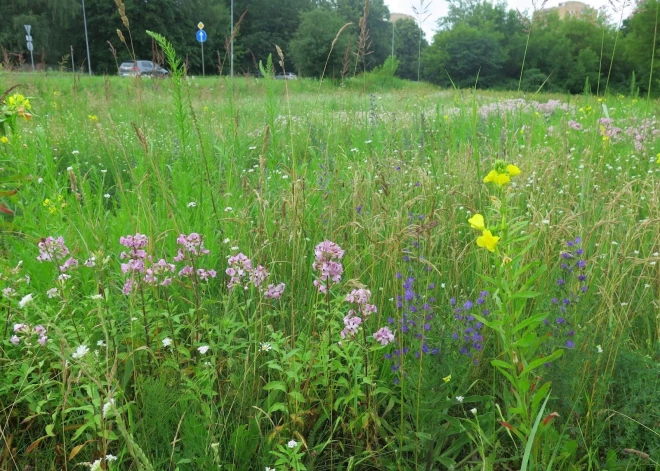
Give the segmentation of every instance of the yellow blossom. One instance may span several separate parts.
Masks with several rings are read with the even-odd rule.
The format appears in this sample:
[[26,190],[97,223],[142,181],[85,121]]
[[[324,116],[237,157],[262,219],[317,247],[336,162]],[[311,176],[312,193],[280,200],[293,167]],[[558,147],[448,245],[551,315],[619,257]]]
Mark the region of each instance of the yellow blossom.
[[508,174],[504,173],[499,173],[494,179],[494,183],[495,183],[500,186],[503,186],[510,182],[510,178]]
[[452,377],[451,374],[443,378],[443,380],[445,383],[449,383],[450,382]]
[[500,238],[497,236],[493,236],[490,230],[485,230],[482,232],[482,236],[478,237],[476,242],[479,247],[485,248],[491,252],[494,252],[497,244]]
[[657,156],[657,161],[656,163],[660,164],[660,153],[658,153]]
[[506,170],[509,176],[513,177],[514,176],[520,175],[521,171],[520,170],[516,165],[510,164],[508,166],[507,164]]
[[22,108],[25,110],[31,110],[31,105],[29,99],[25,98],[22,94],[15,94],[8,97],[7,102],[10,108],[17,109]]
[[467,221],[470,223],[471,228],[472,228],[483,231],[485,228],[485,224],[484,217],[480,214],[477,213],[471,218]]
[[520,175],[521,171],[516,165],[511,164],[507,164],[499,159],[495,164],[495,168],[488,173],[484,179],[484,183],[494,183],[501,187],[507,184],[511,181],[511,177],[515,176]]
[[486,176],[483,180],[484,183],[494,182],[495,180],[495,178],[498,174],[499,173],[495,170],[491,170]]
[[9,139],[5,136],[1,136],[3,137],[0,137],[0,143],[4,144],[8,144],[9,143]]
[[98,117],[96,115],[90,114],[89,116],[88,114],[88,119],[93,122],[94,122],[98,121]]

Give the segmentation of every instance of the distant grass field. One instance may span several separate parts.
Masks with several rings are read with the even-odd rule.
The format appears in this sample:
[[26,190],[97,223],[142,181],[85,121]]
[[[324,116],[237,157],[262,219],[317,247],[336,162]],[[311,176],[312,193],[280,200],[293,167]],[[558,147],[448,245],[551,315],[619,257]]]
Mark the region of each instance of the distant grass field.
[[[115,470],[355,470],[460,469],[611,470],[660,468],[660,134],[658,103],[624,96],[554,96],[439,89],[425,84],[352,80],[340,87],[329,82],[184,77],[179,88],[173,80],[0,73],[0,88],[29,97],[33,117],[7,129],[0,150],[1,253],[0,422],[0,470],[110,469]],[[483,180],[490,174],[511,180],[501,185]]]

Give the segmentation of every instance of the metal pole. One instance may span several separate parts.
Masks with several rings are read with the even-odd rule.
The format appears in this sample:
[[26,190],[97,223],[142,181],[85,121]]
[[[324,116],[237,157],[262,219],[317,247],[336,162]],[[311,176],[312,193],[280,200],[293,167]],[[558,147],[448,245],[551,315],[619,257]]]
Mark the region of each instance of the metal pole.
[[70,51],[72,67],[72,72],[75,73],[75,69],[74,54],[72,44],[70,47]]
[[85,7],[84,0],[82,0],[83,16],[84,24],[84,28],[86,45],[87,53],[88,67],[88,71],[89,75],[92,75],[91,66],[89,47],[88,36],[86,18]]
[[230,75],[232,79],[234,76],[234,50],[233,46],[234,36],[233,32],[234,28],[234,0],[231,0],[231,10],[230,17],[231,15],[230,48]]
[[30,51],[31,57],[31,61],[33,73],[35,70],[33,54],[33,49],[31,49]]
[[204,53],[203,42],[201,42],[201,48],[202,66],[203,76],[205,76],[205,72],[204,57]]

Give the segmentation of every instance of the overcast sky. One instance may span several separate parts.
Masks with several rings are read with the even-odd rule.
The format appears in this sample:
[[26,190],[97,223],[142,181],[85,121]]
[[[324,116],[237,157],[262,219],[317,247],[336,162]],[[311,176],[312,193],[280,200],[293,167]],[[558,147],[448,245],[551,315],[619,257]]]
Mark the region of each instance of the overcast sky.
[[[447,10],[447,2],[444,0],[431,0],[429,10],[430,16],[428,20],[424,23],[423,28],[426,34],[427,40],[431,40],[436,27],[437,20],[445,14]],[[419,0],[384,0],[391,13],[405,13],[414,16],[412,8],[415,5],[419,10]],[[587,4],[595,8],[606,7],[614,23],[618,23],[620,18],[621,12],[615,13],[610,6],[608,0],[582,0]],[[531,0],[508,0],[509,8],[520,10],[522,13],[525,9],[531,14],[533,7]],[[557,6],[560,0],[549,0],[545,8]],[[629,7],[624,10],[624,18],[632,9]],[[538,0],[537,5],[541,4],[542,0]]]

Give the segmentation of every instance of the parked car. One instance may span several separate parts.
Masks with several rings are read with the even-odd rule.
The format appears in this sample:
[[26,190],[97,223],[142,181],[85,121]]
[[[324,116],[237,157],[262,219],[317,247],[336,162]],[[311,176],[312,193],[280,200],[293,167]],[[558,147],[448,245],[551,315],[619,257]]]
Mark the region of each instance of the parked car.
[[123,77],[130,76],[150,76],[163,77],[169,75],[168,71],[157,64],[154,64],[152,61],[142,60],[136,61],[126,61],[121,64],[119,68],[119,75]]
[[297,75],[291,72],[288,72],[284,74],[279,74],[275,76],[275,79],[278,80],[297,80]]

